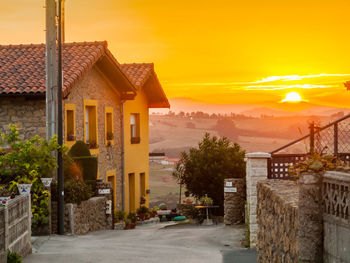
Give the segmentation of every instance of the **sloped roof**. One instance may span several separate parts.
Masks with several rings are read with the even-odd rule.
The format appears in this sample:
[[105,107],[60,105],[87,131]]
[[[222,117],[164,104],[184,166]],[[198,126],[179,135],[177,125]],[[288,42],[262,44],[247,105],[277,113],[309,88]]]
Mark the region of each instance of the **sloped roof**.
[[[29,45],[12,45],[0,46],[0,95],[41,95],[45,94],[46,78],[45,44],[31,44]],[[123,88],[125,92],[135,92],[135,88],[130,81],[121,70],[120,65],[108,49],[106,41],[101,42],[92,42],[70,43],[64,44],[62,49],[63,73],[64,78],[63,85],[63,97],[67,96],[72,88],[96,62],[104,65],[108,76],[114,78],[117,74],[124,84],[118,86]]]
[[161,85],[156,74],[154,70],[154,63],[132,63],[130,64],[121,64],[122,69],[136,88],[138,90],[144,90],[147,96],[149,103],[149,108],[169,108],[170,105]]

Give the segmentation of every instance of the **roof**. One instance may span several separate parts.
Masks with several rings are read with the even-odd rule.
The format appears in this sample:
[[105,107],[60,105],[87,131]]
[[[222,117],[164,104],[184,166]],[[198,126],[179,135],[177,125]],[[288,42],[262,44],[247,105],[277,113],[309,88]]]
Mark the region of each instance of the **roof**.
[[[31,44],[27,45],[5,45],[0,46],[0,95],[41,95],[45,94],[46,78],[45,74],[46,70],[46,65],[45,54],[46,48],[45,44]],[[65,97],[69,94],[70,90],[84,75],[91,67],[97,63],[103,69],[102,71],[115,82],[119,83],[122,81],[124,85],[118,85],[119,88],[124,89],[123,92],[135,92],[135,88],[121,69],[119,64],[107,47],[107,42],[92,42],[70,43],[64,44],[62,49],[63,59],[63,74],[64,78],[63,85],[63,96]]]
[[154,70],[154,63],[133,63],[131,64],[121,64],[122,69],[136,88],[138,90],[143,89],[148,99],[150,108],[169,108],[170,105],[162,87]]

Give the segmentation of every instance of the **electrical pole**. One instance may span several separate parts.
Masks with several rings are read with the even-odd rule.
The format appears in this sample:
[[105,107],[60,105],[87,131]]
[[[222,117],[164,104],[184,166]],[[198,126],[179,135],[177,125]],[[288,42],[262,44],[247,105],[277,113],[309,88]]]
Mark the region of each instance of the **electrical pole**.
[[[56,7],[56,0],[46,0],[46,137],[48,141],[53,135],[57,134],[58,138],[58,143],[61,147],[63,144],[63,129],[62,124],[63,120],[62,111],[62,29],[61,25],[62,11],[61,0],[58,0],[57,10]],[[62,152],[58,150],[57,157],[57,161],[58,167],[56,175],[58,182],[58,189],[57,193],[58,205],[58,234],[64,234],[64,192],[63,169],[63,163]],[[56,17],[57,19],[58,24],[56,23]]]
[[56,27],[56,5],[55,0],[46,0],[46,139],[48,140],[52,138],[57,132],[56,114],[57,110],[56,100],[57,80],[57,63],[56,56],[57,58],[56,47],[56,38],[57,34]]

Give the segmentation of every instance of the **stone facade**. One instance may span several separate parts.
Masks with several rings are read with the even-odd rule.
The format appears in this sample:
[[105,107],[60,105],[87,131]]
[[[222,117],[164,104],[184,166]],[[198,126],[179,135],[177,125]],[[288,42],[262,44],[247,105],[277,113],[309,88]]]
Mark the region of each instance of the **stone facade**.
[[[239,224],[244,223],[245,197],[246,197],[245,188],[245,182],[244,178],[231,178],[229,179],[225,179],[224,184],[224,188],[236,189],[236,192],[224,192],[224,223],[227,225]],[[228,184],[233,186],[228,186]]]
[[258,183],[257,187],[258,192],[257,221],[259,225],[257,239],[258,263],[283,262],[298,262],[299,251],[299,247],[297,238],[299,226],[298,214],[299,192],[297,183],[293,181],[279,180],[274,180],[270,179]]
[[[116,181],[116,210],[121,210],[123,205],[122,153],[122,130],[121,125],[122,107],[122,103],[119,96],[103,75],[95,65],[89,70],[79,82],[73,87],[68,95],[64,100],[63,111],[63,132],[65,129],[65,112],[64,105],[68,103],[76,106],[75,115],[76,140],[84,140],[84,100],[93,100],[97,102],[98,160],[98,178],[106,181],[106,171],[115,171]],[[45,138],[46,129],[45,128],[46,111],[45,106],[45,98],[43,97],[37,99],[20,97],[16,98],[10,98],[0,98],[0,131],[6,130],[11,122],[19,127],[22,138],[27,139],[35,135]],[[114,145],[107,146],[105,140],[105,107],[113,107],[113,113]]]
[[255,248],[256,244],[256,239],[258,227],[257,222],[256,216],[257,202],[257,184],[259,181],[267,179],[268,172],[267,167],[267,162],[271,155],[266,153],[247,153],[246,156],[246,180],[247,202],[247,213],[248,211],[247,219],[249,220],[250,246]]
[[43,98],[38,100],[28,99],[21,97],[16,97],[10,98],[0,97],[0,131],[3,132],[8,131],[8,127],[10,123],[16,124],[19,129],[20,133],[20,137],[27,139],[33,137],[34,135],[38,135],[45,138],[45,99]]

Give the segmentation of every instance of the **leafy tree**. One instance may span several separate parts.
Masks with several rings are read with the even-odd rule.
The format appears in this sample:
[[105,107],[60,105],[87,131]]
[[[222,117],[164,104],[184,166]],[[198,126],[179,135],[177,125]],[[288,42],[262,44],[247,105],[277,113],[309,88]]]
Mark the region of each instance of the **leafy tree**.
[[221,215],[223,212],[224,190],[224,179],[229,178],[241,178],[245,177],[245,164],[244,159],[245,151],[236,143],[231,143],[226,137],[218,138],[215,136],[211,137],[207,132],[202,140],[198,145],[198,148],[190,148],[189,152],[182,152],[180,161],[177,163],[176,168],[173,174],[179,184],[184,185],[189,192],[195,197],[199,199],[207,194],[214,201],[214,205],[219,205],[220,207],[219,211]]

